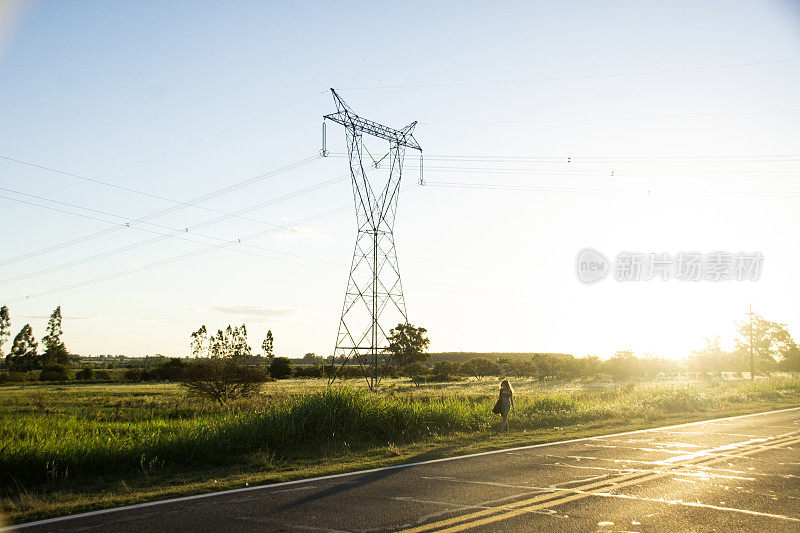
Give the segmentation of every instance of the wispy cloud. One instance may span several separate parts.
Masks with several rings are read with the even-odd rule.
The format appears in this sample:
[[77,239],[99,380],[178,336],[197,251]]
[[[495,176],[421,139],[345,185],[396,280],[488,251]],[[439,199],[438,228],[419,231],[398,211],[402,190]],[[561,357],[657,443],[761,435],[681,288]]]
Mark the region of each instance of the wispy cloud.
[[[88,320],[97,320],[97,317],[73,316],[68,316],[66,315],[61,317],[63,321]],[[49,320],[50,315],[19,315],[19,317],[24,319],[41,320]]]
[[277,238],[285,240],[305,239],[312,240],[330,240],[331,238],[328,234],[311,229],[295,226],[291,226],[273,235]]
[[271,308],[262,306],[246,305],[224,305],[222,306],[213,306],[211,309],[218,312],[244,316],[252,318],[288,319],[304,314],[302,311],[292,308]]
[[[146,316],[120,316],[108,317],[86,316],[76,316],[64,315],[61,320],[65,322],[74,321],[104,321],[130,323],[131,322],[152,322],[166,320],[162,317]],[[49,320],[50,315],[19,315],[20,318],[27,320]]]

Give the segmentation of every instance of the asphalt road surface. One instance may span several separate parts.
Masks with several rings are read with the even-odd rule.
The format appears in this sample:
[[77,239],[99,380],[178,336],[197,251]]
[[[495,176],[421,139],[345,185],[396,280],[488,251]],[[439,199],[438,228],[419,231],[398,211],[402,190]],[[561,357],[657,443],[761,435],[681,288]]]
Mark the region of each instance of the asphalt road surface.
[[395,531],[416,532],[451,531],[758,531],[767,532],[800,531],[800,408],[753,415],[488,453],[405,466],[237,490],[128,507],[17,526],[22,531],[226,531]]

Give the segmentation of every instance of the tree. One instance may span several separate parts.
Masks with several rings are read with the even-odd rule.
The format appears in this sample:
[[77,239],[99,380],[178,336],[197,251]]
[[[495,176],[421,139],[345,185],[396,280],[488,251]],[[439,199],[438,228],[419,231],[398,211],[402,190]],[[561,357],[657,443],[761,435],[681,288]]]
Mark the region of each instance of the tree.
[[216,336],[212,336],[209,338],[210,346],[210,352],[212,357],[220,357],[224,356],[227,352],[227,348],[226,344],[225,335],[222,330],[218,330]]
[[429,346],[430,342],[426,335],[427,329],[420,327],[416,327],[408,323],[404,324],[401,323],[391,330],[388,337],[389,345],[388,349],[394,361],[394,363],[401,367],[424,362],[429,358],[429,354],[425,353],[425,349]]
[[781,368],[788,371],[800,371],[800,349],[796,346],[783,354],[783,358],[780,363]]
[[4,356],[3,355],[2,347],[5,342],[10,336],[10,328],[11,324],[9,312],[7,305],[0,308],[0,357]]
[[202,353],[206,351],[206,347],[209,343],[206,326],[202,325],[197,331],[191,333],[191,349],[192,353],[195,358],[199,357]]
[[720,343],[720,337],[712,338],[705,338],[705,347],[690,354],[688,361],[689,369],[695,372],[711,372],[718,373],[728,369],[732,366],[731,364],[732,355],[722,349]]
[[[229,324],[225,330],[219,330],[215,336],[209,338],[209,350],[212,357],[196,359],[187,365],[177,377],[192,394],[206,397],[223,404],[233,399],[246,397],[257,393],[262,383],[268,379],[265,366],[248,361],[251,350],[247,342],[247,331],[244,325],[234,328]],[[204,328],[202,327],[193,334],[193,339],[202,338]]]
[[632,380],[642,377],[644,370],[640,359],[630,350],[622,350],[615,353],[613,357],[606,362],[605,366],[614,379],[619,380]]
[[755,371],[768,371],[776,369],[779,361],[786,359],[791,359],[797,346],[786,328],[785,324],[768,321],[758,314],[752,314],[752,320],[742,321],[737,324],[740,337],[736,342],[737,351],[749,362],[750,353],[752,348]]
[[52,313],[49,319],[46,330],[47,334],[42,338],[42,342],[45,348],[41,363],[45,365],[55,363],[65,365],[69,363],[70,354],[61,339],[63,333],[61,309],[59,305]]
[[434,363],[431,372],[436,376],[446,377],[450,377],[455,376],[458,372],[458,364],[454,361],[439,361]]
[[420,362],[416,362],[411,364],[403,366],[402,372],[411,377],[413,383],[418,387],[420,387],[424,379],[423,378],[430,373],[431,369],[426,365]]
[[312,365],[315,364],[325,364],[325,359],[321,356],[317,356],[315,353],[311,352],[305,354],[301,361],[302,364]]
[[269,369],[270,376],[276,379],[282,379],[290,377],[292,373],[292,365],[290,360],[286,357],[276,357],[270,362]]
[[261,346],[265,356],[268,360],[272,360],[274,355],[273,351],[274,341],[272,332],[269,329]]
[[38,344],[35,339],[32,328],[30,324],[26,324],[15,337],[13,342],[11,351],[6,358],[6,362],[13,368],[21,370],[29,370],[35,368],[38,363],[37,356]]
[[245,324],[243,324],[239,327],[235,328],[231,331],[229,325],[228,329],[231,333],[230,348],[231,346],[231,356],[236,357],[249,357],[251,354],[251,348],[247,341],[247,333]]
[[485,358],[474,358],[460,364],[459,369],[463,374],[473,376],[480,380],[486,376],[498,372],[498,365]]

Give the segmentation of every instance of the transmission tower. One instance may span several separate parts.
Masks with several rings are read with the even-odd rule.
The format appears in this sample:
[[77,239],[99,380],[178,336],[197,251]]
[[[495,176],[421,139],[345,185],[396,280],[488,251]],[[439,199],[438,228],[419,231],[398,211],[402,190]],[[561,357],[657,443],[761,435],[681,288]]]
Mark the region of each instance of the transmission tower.
[[[341,361],[334,380],[348,360],[355,359],[361,367],[370,389],[374,390],[380,381],[383,368],[387,360],[388,330],[399,323],[408,323],[393,234],[405,149],[422,150],[413,135],[416,121],[399,130],[391,128],[361,117],[354,113],[335,91],[331,89],[337,112],[323,116],[323,155],[327,155],[325,144],[325,119],[340,124],[345,128],[347,151],[357,219],[357,237],[334,352],[334,361]],[[388,142],[388,153],[376,160],[364,142],[364,134]],[[388,176],[379,171],[381,162],[388,157]]]

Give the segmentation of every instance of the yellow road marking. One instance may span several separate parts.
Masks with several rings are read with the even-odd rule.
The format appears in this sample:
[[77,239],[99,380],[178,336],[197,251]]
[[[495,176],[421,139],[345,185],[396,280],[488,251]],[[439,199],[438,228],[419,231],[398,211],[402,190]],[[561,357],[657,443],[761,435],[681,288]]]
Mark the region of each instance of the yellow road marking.
[[[534,497],[516,502],[503,506],[487,509],[466,515],[459,516],[448,519],[404,530],[400,533],[419,533],[440,527],[457,523],[474,517],[476,518],[510,509],[551,499],[560,497],[566,489],[554,489],[553,492],[544,493]],[[582,488],[590,489],[600,487],[608,484],[617,477],[579,486]],[[638,472],[618,477],[621,479],[627,479],[641,476],[652,475],[648,472]]]
[[[547,493],[499,507],[475,512],[403,530],[401,533],[420,533],[437,529],[437,533],[462,531],[513,517],[540,509],[547,508],[590,496],[599,492],[595,489],[609,485],[611,490],[661,478],[672,474],[674,470],[688,466],[700,466],[730,460],[730,456],[705,456],[699,455],[682,462],[678,462],[668,465],[667,471],[657,472],[638,472],[582,485],[569,489],[554,489],[558,492]],[[797,431],[774,439],[756,443],[744,444],[738,448],[725,449],[739,456],[743,456],[800,442]],[[574,492],[566,496],[560,496],[564,491]]]

